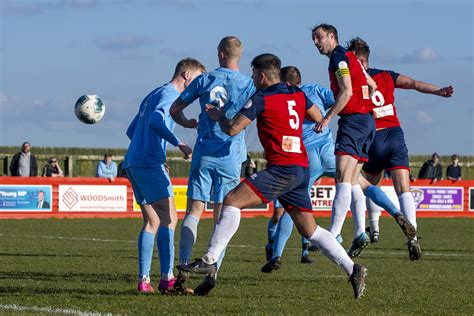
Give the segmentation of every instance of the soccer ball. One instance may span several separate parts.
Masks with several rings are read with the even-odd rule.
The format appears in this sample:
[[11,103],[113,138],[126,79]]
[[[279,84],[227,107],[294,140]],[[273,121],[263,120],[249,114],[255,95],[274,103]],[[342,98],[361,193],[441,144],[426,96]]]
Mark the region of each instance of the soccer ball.
[[102,100],[99,96],[95,95],[83,95],[76,101],[75,106],[75,113],[78,119],[82,122],[88,124],[95,124],[101,120],[105,113],[105,106]]

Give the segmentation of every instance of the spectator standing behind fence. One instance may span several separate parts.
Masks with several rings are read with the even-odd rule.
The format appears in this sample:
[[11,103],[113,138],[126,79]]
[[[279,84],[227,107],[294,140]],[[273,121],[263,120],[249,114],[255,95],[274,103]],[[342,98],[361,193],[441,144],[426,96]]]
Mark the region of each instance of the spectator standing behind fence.
[[418,178],[421,179],[432,179],[433,183],[437,182],[437,181],[442,179],[442,167],[440,163],[439,162],[439,157],[438,153],[434,152],[431,159],[426,161],[422,166],[419,172]]
[[57,158],[53,157],[48,160],[48,164],[43,167],[42,176],[43,177],[63,177],[64,173],[60,167]]
[[116,176],[117,178],[117,168],[116,164],[112,159],[112,155],[108,154],[104,154],[104,159],[97,164],[96,176],[99,177],[104,178],[108,178],[112,181]]
[[452,164],[447,167],[446,173],[447,175],[447,179],[452,180],[461,180],[462,174],[461,166],[459,164],[459,159],[458,155],[455,154],[451,156],[452,162]]
[[23,142],[21,151],[13,156],[10,166],[10,171],[12,176],[31,177],[36,177],[38,168],[36,159],[34,155],[30,151],[31,146],[29,142]]
[[247,160],[242,163],[241,174],[241,178],[244,178],[256,172],[256,165],[254,161],[248,153],[247,155]]

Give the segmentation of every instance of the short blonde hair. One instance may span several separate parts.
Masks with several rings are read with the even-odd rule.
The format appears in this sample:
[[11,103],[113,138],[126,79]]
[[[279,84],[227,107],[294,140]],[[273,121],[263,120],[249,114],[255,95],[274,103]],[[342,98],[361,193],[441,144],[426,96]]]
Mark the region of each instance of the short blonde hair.
[[243,50],[241,40],[234,36],[225,36],[220,42],[218,46],[218,50],[219,52],[223,52],[228,58],[240,58]]
[[189,70],[192,71],[198,71],[205,72],[206,70],[204,66],[197,60],[193,58],[188,57],[181,60],[177,63],[173,77],[176,77],[180,75],[180,74]]

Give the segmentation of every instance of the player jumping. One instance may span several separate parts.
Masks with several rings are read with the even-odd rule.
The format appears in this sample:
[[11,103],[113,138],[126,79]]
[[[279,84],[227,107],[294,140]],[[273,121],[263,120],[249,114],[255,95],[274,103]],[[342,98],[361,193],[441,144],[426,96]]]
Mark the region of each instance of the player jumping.
[[[230,35],[221,40],[217,50],[220,67],[211,72],[201,75],[187,88],[173,104],[170,111],[173,118],[179,125],[189,128],[198,128],[198,134],[192,159],[187,192],[188,201],[186,215],[182,223],[181,230],[179,260],[181,264],[189,263],[192,253],[192,249],[197,237],[198,224],[207,202],[211,200],[214,204],[214,219],[217,220],[221,209],[224,196],[239,183],[242,163],[247,159],[247,152],[244,132],[234,136],[230,136],[224,133],[216,122],[210,119],[205,110],[206,104],[211,104],[223,110],[229,118],[234,117],[254,92],[255,88],[250,77],[239,73],[239,62],[242,52],[242,45],[239,39]],[[185,116],[183,110],[199,97],[201,108],[199,123],[194,119],[188,120]],[[210,274],[204,280],[193,292],[197,295],[207,295],[215,285],[216,274]],[[187,277],[186,273],[180,273],[176,285],[177,290],[189,292],[185,285]],[[223,252],[219,262],[219,266],[224,256]]]
[[[359,38],[354,38],[348,44],[348,50],[352,51],[361,62],[363,66],[377,84],[377,90],[371,98],[373,111],[377,129],[375,138],[369,151],[369,161],[365,163],[363,169],[368,180],[374,184],[379,184],[385,170],[389,171],[392,179],[394,188],[399,200],[401,211],[415,228],[417,227],[415,202],[410,190],[409,165],[408,151],[404,139],[404,134],[397,116],[394,93],[395,88],[409,89],[428,94],[432,94],[447,98],[452,96],[454,91],[452,86],[440,88],[428,83],[417,81],[409,77],[391,71],[369,68],[369,59],[370,49],[367,43]],[[368,205],[371,239],[378,242],[379,228],[378,221],[381,209],[369,201]],[[409,259],[418,260],[421,256],[421,249],[416,235],[408,239]]]

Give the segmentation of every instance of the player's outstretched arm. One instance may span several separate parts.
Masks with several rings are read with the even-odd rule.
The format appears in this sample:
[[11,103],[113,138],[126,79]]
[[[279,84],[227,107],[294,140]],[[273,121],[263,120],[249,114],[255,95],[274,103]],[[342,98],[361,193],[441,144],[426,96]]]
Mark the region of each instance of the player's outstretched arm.
[[322,132],[325,127],[328,126],[332,118],[333,118],[345,107],[352,96],[353,92],[352,91],[352,84],[351,79],[349,75],[344,75],[337,78],[340,89],[339,93],[336,97],[335,103],[328,111],[322,121],[315,126],[314,129],[317,132]]
[[451,97],[454,92],[452,85],[446,87],[440,88],[432,84],[420,81],[417,81],[407,76],[399,75],[395,83],[396,88],[417,90],[416,91],[427,94],[432,94],[437,95],[443,97]]
[[130,140],[132,140],[134,132],[138,122],[139,118],[139,114],[137,114],[132,121],[129,126],[126,132],[126,134]]
[[239,113],[235,117],[231,119],[227,119],[223,110],[218,109],[211,105],[206,106],[206,112],[211,119],[218,122],[223,132],[231,136],[234,136],[241,132],[245,127],[249,125],[252,121],[245,116]]
[[317,106],[313,105],[308,109],[306,111],[305,118],[313,122],[317,122],[317,123],[321,122],[323,118],[320,110]]
[[171,116],[176,123],[186,128],[196,128],[198,127],[198,123],[196,119],[187,119],[184,113],[184,110],[189,104],[184,101],[180,98],[179,98],[175,100],[171,106],[170,111],[169,111]]
[[373,95],[377,89],[377,85],[376,83],[372,78],[372,77],[367,74],[367,83],[369,87],[369,96],[371,99]]

